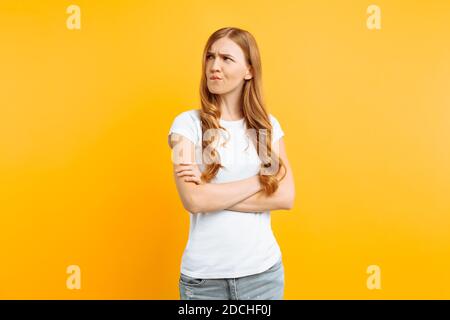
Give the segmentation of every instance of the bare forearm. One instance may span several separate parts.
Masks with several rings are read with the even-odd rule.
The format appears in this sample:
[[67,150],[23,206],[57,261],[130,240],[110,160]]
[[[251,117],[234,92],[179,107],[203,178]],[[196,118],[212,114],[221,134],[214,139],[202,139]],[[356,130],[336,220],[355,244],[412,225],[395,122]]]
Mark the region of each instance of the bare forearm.
[[194,212],[210,212],[223,210],[233,206],[245,199],[250,197],[261,190],[261,186],[258,175],[249,178],[237,181],[217,184],[210,183],[199,185],[192,199]]
[[[295,196],[295,187],[292,173],[290,170],[284,179],[281,179],[277,190],[268,197],[262,190],[253,195],[230,207],[226,209],[228,210],[253,213],[256,212],[261,212],[273,210],[289,210],[292,208]],[[278,178],[282,175],[280,174],[277,178]]]
[[284,185],[280,183],[280,185],[276,192],[269,196],[265,195],[263,191],[260,191],[253,195],[230,207],[225,209],[234,211],[255,213],[256,212],[263,212],[273,210],[285,210],[289,209],[289,197],[288,190],[285,190]]
[[262,192],[264,191],[260,191],[255,194],[228,208],[225,210],[237,211],[245,213],[246,212],[254,213],[259,212],[263,212],[269,210],[274,210],[281,209],[278,203],[278,199],[275,195],[267,196]]

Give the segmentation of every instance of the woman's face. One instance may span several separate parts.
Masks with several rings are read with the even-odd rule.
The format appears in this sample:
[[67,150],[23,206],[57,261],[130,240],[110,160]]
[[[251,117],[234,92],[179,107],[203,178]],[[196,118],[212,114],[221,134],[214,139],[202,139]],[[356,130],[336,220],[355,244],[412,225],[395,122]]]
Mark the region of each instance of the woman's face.
[[235,42],[228,38],[222,38],[215,41],[211,46],[206,57],[206,75],[208,88],[211,93],[223,95],[228,93],[242,86],[245,80],[249,79],[252,77],[249,66],[247,65],[244,53],[240,47]]

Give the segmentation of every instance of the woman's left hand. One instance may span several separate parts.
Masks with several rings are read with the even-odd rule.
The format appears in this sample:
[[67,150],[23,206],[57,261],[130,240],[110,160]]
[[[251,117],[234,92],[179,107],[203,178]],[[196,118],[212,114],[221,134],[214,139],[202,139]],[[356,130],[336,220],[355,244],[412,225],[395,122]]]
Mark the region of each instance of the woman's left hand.
[[176,175],[180,177],[186,176],[185,177],[187,178],[183,179],[187,182],[193,182],[197,184],[197,185],[204,184],[204,183],[201,179],[201,172],[197,164],[193,163],[182,163],[180,164],[181,168],[177,170],[176,171]]

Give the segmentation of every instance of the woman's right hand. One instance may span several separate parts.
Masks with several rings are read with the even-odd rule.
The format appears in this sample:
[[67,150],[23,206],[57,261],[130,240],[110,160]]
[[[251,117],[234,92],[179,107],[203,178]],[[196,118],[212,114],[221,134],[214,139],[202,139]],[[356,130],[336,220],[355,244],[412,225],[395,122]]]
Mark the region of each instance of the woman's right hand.
[[181,168],[177,170],[176,171],[176,175],[180,177],[186,177],[183,181],[196,183],[197,185],[204,184],[204,183],[201,178],[201,172],[197,164],[193,163],[180,163]]

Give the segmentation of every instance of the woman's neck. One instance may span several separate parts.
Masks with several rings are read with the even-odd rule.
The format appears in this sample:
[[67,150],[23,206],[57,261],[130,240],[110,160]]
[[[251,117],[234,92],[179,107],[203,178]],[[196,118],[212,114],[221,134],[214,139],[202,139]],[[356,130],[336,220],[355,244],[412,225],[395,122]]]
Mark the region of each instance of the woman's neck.
[[221,119],[231,121],[239,120],[243,118],[243,114],[241,104],[241,90],[236,90],[231,92],[226,95],[221,97],[222,98],[222,102],[220,107],[221,111]]

